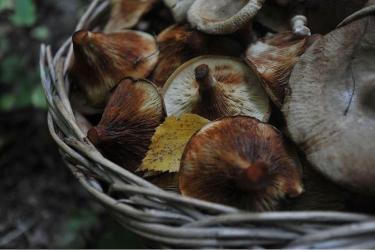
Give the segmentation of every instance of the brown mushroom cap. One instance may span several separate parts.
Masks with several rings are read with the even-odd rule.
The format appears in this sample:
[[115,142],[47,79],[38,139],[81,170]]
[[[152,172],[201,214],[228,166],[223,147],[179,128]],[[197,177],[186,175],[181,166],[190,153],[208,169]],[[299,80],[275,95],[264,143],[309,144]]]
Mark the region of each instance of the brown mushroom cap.
[[174,115],[177,116],[187,113],[195,113],[207,119],[212,120],[226,116],[231,116],[241,114],[254,117],[263,121],[267,121],[270,114],[270,102],[268,97],[261,85],[261,80],[256,71],[238,59],[234,58],[219,56],[202,56],[193,59],[183,64],[170,76],[162,90],[162,92],[168,116]]
[[122,31],[129,29],[133,27],[138,23],[141,18],[150,8],[154,1],[154,0],[131,1],[127,0],[111,0],[111,10],[110,17],[106,25],[103,30],[104,33],[110,33]]
[[224,36],[213,36],[193,29],[187,24],[183,25],[172,25],[158,35],[157,39],[159,46],[159,51],[158,62],[150,78],[153,83],[161,89],[170,75],[182,64],[195,57],[203,55],[224,55],[238,57],[242,54],[244,49],[239,42],[231,38]]
[[155,85],[148,81],[143,79],[134,79],[129,77],[121,80],[113,90],[99,124],[89,130],[88,135],[89,140],[98,148],[102,151],[104,156],[130,171],[135,171],[145,156],[151,143],[151,139],[156,129],[165,119],[165,111],[162,98]]
[[243,209],[255,211],[262,211],[279,209],[280,201],[287,196],[293,197],[299,195],[303,190],[301,181],[302,171],[298,158],[290,147],[281,133],[271,125],[265,124],[254,118],[242,116],[221,118],[206,125],[191,138],[185,149],[181,159],[179,182],[181,193],[184,195],[204,200],[237,207]]
[[108,91],[121,79],[128,76],[135,77],[146,77],[153,69],[157,61],[157,47],[155,39],[148,33],[137,31],[127,31],[116,33],[107,34],[96,32],[91,32],[84,30],[75,32],[73,36],[74,62],[72,66],[69,70],[69,78],[80,87],[86,96],[90,105],[98,107],[103,106]]
[[374,184],[375,178],[375,100],[375,32],[375,17],[372,15],[353,22],[331,32],[315,43],[300,57],[292,72],[289,83],[290,95],[286,96],[282,111],[286,119],[288,132],[293,140],[305,154],[312,166],[327,177],[339,185],[364,194],[375,194]]
[[194,27],[203,32],[211,34],[229,34],[238,30],[247,24],[256,14],[262,6],[265,0],[239,0],[235,1],[227,0],[196,0],[189,9],[188,14],[188,22]]
[[321,35],[316,35],[304,37],[298,37],[296,38],[292,32],[282,32],[271,36],[259,39],[257,42],[250,44],[246,51],[246,62],[250,62],[255,65],[263,81],[263,86],[269,96],[276,105],[277,107],[281,108],[284,100],[286,86],[293,68],[299,57],[316,41],[321,38]]

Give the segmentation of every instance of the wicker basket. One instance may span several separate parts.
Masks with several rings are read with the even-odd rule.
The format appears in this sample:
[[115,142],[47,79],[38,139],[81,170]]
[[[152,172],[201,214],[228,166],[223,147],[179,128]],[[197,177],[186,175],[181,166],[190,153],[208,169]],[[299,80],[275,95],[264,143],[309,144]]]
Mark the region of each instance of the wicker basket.
[[[253,213],[241,211],[234,208],[202,201],[167,192],[162,190],[127,171],[103,157],[89,141],[76,122],[67,94],[69,87],[69,82],[65,76],[68,64],[72,57],[72,50],[69,39],[58,51],[53,58],[49,46],[42,45],[40,59],[41,78],[49,108],[48,119],[48,127],[53,138],[58,145],[64,161],[82,185],[99,203],[103,205],[114,218],[125,227],[142,238],[148,247],[159,248],[375,248],[375,217],[363,214],[332,212],[273,212]],[[78,24],[76,30],[88,28],[98,15],[108,8],[108,1],[94,0],[87,10]],[[104,193],[99,181],[110,186],[108,193]]]

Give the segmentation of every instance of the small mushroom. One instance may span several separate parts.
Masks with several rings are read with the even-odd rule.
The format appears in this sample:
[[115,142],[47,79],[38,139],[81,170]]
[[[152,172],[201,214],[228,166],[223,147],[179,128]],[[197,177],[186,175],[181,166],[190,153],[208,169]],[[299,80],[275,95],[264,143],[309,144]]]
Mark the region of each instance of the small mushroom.
[[255,117],[260,120],[267,121],[270,114],[270,102],[268,97],[261,85],[261,81],[255,69],[248,66],[238,59],[234,58],[219,56],[201,56],[188,61],[182,65],[170,76],[162,90],[162,94],[164,99],[168,116],[174,115],[177,116],[187,113],[192,113],[197,114],[207,119],[212,120],[226,116],[231,116],[241,114]]
[[128,170],[133,172],[138,168],[146,154],[151,143],[151,138],[155,132],[156,127],[160,125],[165,119],[165,111],[163,101],[155,85],[147,80],[127,77],[121,80],[113,89],[99,124],[89,130],[87,135],[89,140],[98,148],[102,151],[105,157]]
[[296,36],[302,36],[300,37],[310,36],[311,34],[310,30],[306,26],[307,22],[307,18],[305,16],[301,15],[295,15],[291,20],[291,25],[293,33]]
[[210,34],[228,34],[233,33],[248,24],[257,13],[262,6],[265,0],[239,0],[235,1],[227,0],[196,0],[189,9],[188,14],[188,21],[192,26],[203,32]]
[[128,76],[137,77],[146,77],[153,69],[157,61],[157,47],[155,39],[147,33],[139,31],[125,31],[116,33],[106,34],[98,32],[91,32],[84,30],[75,32],[72,38],[74,54],[74,62],[68,73],[72,82],[77,84],[83,91],[90,106],[103,107],[105,101],[106,95],[113,86],[121,79]]
[[287,197],[296,197],[304,190],[301,182],[302,174],[301,166],[298,157],[281,133],[271,125],[265,124],[254,118],[243,116],[222,118],[207,124],[192,137],[188,143],[182,156],[179,174],[179,182],[180,190],[183,195],[200,199],[232,206],[251,211],[264,211],[282,209],[283,200]]
[[317,35],[301,37],[297,37],[291,32],[282,32],[271,36],[259,39],[257,42],[250,44],[246,51],[246,62],[250,62],[255,65],[263,81],[263,86],[269,96],[279,109],[281,107],[284,100],[286,86],[293,68],[298,59],[313,43],[321,38],[321,35]]
[[140,1],[128,0],[111,0],[111,10],[110,17],[106,25],[103,30],[104,33],[110,33],[122,31],[129,29],[137,25],[142,16],[150,9],[154,1],[155,0],[144,0]]
[[297,146],[302,150],[313,167],[338,185],[353,191],[367,195],[375,195],[374,183],[375,179],[375,131],[375,42],[375,15],[369,15],[361,19],[354,21],[331,32],[315,43],[300,57],[292,71],[282,111],[286,120],[288,133]]
[[224,55],[238,57],[243,53],[244,48],[240,43],[233,39],[226,36],[218,36],[210,35],[193,29],[187,24],[182,25],[174,25],[169,27],[158,35],[157,39],[159,46],[159,51],[158,62],[150,78],[153,83],[161,89],[170,75],[182,64],[191,59],[203,55]]

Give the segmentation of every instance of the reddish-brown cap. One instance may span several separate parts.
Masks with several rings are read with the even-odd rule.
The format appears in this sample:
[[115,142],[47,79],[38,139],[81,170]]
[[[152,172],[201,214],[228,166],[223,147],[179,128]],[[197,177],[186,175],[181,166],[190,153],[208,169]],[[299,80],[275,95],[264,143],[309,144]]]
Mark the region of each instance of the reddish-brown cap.
[[88,132],[88,138],[94,145],[102,151],[104,156],[128,170],[135,171],[138,167],[145,155],[151,142],[151,138],[155,132],[155,128],[161,124],[166,116],[163,101],[155,85],[148,81],[143,79],[136,79],[128,77],[121,80],[112,92],[99,124],[92,128]]
[[121,79],[128,76],[135,77],[146,77],[153,69],[157,61],[158,52],[155,39],[149,34],[143,32],[131,30],[117,33],[107,34],[97,32],[81,31],[77,31],[72,37],[74,53],[74,62],[72,66],[69,70],[69,76],[73,83],[76,83],[83,91],[90,105],[98,107],[104,105],[106,96],[110,89]]
[[207,124],[190,139],[185,149],[181,159],[179,183],[181,192],[184,195],[208,201],[219,203],[253,211],[259,211],[274,210],[278,208],[282,199],[299,195],[304,189],[301,182],[302,172],[299,160],[295,153],[280,132],[270,125],[265,124],[254,118],[243,116],[222,118]]

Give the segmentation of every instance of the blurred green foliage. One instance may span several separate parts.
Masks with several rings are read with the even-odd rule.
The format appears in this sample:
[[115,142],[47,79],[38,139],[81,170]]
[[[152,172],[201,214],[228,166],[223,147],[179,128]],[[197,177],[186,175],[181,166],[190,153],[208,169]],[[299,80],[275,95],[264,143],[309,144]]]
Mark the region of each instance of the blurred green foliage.
[[32,0],[14,0],[14,6],[15,10],[14,14],[10,16],[10,20],[16,25],[19,26],[31,26],[35,23],[36,19],[36,8]]
[[[39,108],[46,108],[46,103],[43,90],[40,83],[39,70],[37,66],[33,72],[28,71],[21,55],[16,53],[9,53],[10,42],[7,37],[11,32],[12,30],[20,28],[31,27],[36,23],[36,6],[32,0],[0,0],[0,13],[7,17],[8,21],[3,29],[0,29],[0,57],[1,61],[0,66],[0,82],[2,91],[0,98],[0,110],[5,110],[7,111],[32,106]],[[47,28],[43,26],[30,29],[30,36],[35,39],[42,40],[48,38],[49,32]]]

